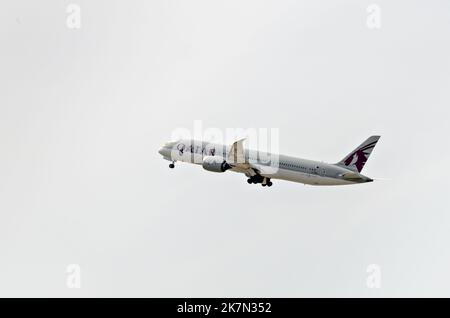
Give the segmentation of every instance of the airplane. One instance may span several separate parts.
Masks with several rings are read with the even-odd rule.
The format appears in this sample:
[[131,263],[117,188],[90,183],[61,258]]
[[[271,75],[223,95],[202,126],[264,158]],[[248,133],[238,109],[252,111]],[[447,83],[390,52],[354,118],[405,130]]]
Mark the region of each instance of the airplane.
[[380,137],[375,135],[370,137],[340,161],[334,164],[325,163],[317,161],[303,159],[285,155],[279,155],[245,149],[243,145],[244,139],[237,140],[230,146],[189,139],[167,142],[157,151],[167,160],[171,161],[169,167],[174,168],[177,161],[192,163],[200,165],[206,170],[211,172],[222,173],[228,170],[245,174],[248,184],[260,184],[264,187],[272,187],[272,179],[278,179],[312,185],[347,185],[371,182],[374,180],[361,174],[363,168]]

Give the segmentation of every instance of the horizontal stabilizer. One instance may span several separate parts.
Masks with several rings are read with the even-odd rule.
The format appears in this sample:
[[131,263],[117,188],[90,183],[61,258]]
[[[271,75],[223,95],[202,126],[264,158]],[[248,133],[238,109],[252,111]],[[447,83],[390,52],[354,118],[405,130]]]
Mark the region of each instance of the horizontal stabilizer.
[[359,180],[363,179],[360,174],[351,172],[347,173],[346,173],[342,175],[343,179],[348,180]]

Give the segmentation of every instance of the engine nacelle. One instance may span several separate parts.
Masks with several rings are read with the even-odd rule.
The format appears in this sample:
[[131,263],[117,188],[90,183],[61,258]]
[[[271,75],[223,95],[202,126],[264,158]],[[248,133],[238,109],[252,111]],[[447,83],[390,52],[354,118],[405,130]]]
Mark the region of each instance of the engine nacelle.
[[205,170],[213,172],[224,172],[232,167],[225,161],[223,157],[217,156],[205,156],[203,159],[202,166]]

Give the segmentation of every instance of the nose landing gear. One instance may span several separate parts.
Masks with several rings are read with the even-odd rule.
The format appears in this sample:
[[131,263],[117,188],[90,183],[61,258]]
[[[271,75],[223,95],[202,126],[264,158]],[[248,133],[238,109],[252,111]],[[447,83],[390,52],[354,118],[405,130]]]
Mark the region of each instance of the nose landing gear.
[[173,161],[173,162],[169,164],[169,168],[173,169],[175,167],[175,163],[174,165],[175,161]]

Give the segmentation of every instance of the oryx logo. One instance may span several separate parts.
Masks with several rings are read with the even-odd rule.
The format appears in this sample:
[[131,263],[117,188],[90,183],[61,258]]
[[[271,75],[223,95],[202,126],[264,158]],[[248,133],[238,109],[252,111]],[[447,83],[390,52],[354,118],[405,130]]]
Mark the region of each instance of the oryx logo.
[[374,148],[377,141],[373,142],[368,144],[358,149],[348,156],[347,158],[344,162],[346,166],[353,165],[355,165],[359,173],[361,171],[365,164],[372,149]]
[[179,155],[182,156],[184,152],[186,147],[185,146],[183,143],[181,143],[177,145],[177,150],[179,151]]

